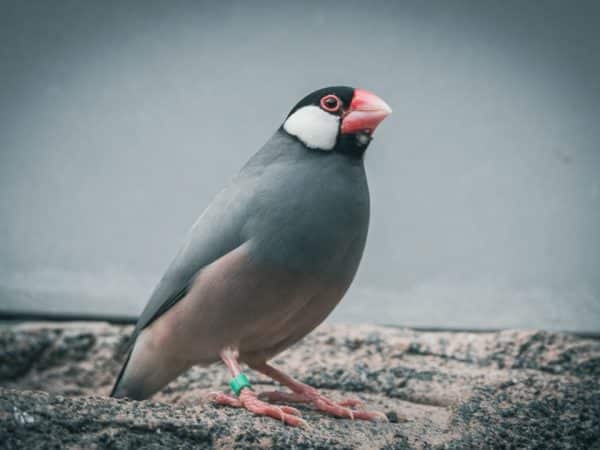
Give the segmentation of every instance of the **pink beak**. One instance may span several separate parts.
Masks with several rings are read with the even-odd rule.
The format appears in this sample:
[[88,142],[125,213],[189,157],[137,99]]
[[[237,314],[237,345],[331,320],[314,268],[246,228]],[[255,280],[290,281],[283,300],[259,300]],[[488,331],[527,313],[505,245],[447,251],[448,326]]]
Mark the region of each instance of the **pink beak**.
[[344,115],[342,119],[341,132],[344,134],[356,133],[361,132],[371,134],[379,124],[382,121],[392,112],[391,108],[380,98],[371,92],[361,89],[355,89],[354,95],[349,109]]

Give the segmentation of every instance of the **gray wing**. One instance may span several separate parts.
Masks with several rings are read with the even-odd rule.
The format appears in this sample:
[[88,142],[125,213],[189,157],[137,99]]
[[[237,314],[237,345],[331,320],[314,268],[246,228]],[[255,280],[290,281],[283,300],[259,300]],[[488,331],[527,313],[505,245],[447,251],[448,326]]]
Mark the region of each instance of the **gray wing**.
[[168,268],[152,294],[136,325],[130,341],[130,347],[134,342],[140,332],[168,310],[186,295],[196,275],[201,269],[242,244],[241,239],[241,230],[245,221],[247,208],[245,202],[247,193],[242,186],[232,183],[217,195],[213,201],[198,219],[191,229],[184,244]]

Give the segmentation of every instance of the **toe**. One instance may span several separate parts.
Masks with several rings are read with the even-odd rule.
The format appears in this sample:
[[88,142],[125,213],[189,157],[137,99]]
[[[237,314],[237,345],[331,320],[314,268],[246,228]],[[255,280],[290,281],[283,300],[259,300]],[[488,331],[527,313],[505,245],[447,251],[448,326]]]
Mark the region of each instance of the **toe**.
[[313,401],[313,405],[320,411],[338,417],[348,418],[352,420],[354,419],[354,415],[353,411],[348,408],[339,405],[332,402],[324,398],[320,398]]
[[353,412],[355,419],[364,420],[374,421],[389,422],[389,420],[385,414],[377,411],[362,411],[358,410]]
[[[259,403],[252,403],[248,405],[245,405],[247,409],[255,414],[271,417],[291,426],[303,426],[307,425],[304,420],[300,418],[297,414],[288,413],[285,411],[286,407],[279,407],[261,402]],[[300,413],[296,409],[295,412]],[[290,409],[294,411],[294,408]]]
[[312,400],[313,405],[320,411],[341,418],[348,418],[352,420],[388,421],[387,416],[380,412],[374,411],[354,410],[346,407],[357,403],[353,400],[349,400],[337,403],[321,395],[320,395]]
[[267,403],[258,399],[256,394],[254,392],[244,390],[241,394],[240,399],[246,409],[255,414],[274,418],[281,421],[287,425],[296,426],[307,428],[308,424],[300,417],[300,411],[294,408],[286,406],[278,406]]
[[362,405],[363,403],[360,399],[354,398],[350,398],[342,401],[338,403],[338,405],[346,407],[350,407],[350,408]]
[[212,392],[208,394],[208,399],[212,402],[221,405],[235,407],[243,407],[242,403],[239,399],[221,392]]
[[283,422],[287,425],[293,426],[296,427],[300,427],[308,430],[310,427],[308,423],[304,420],[296,415],[286,414],[283,419]]
[[293,415],[297,416],[301,416],[301,412],[297,409],[292,407],[286,406],[281,406],[281,408],[284,413]]

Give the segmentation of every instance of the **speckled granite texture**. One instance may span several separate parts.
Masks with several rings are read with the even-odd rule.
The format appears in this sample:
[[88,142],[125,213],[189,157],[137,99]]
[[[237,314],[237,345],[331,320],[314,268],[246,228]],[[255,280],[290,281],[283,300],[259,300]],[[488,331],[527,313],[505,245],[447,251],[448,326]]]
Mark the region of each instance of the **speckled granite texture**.
[[[312,428],[308,430],[287,427],[272,419],[256,417],[243,410],[214,406],[205,399],[209,391],[227,389],[228,376],[223,366],[197,367],[184,374],[149,401],[137,402],[106,398],[121,362],[120,352],[132,327],[99,323],[27,323],[0,327],[0,448],[362,448],[366,449],[417,448],[600,448],[600,341],[544,331],[507,331],[488,333],[425,332],[372,326],[323,326],[273,361],[275,365],[338,399],[346,393],[363,400],[367,408],[380,410],[388,415],[389,423],[354,422],[327,417],[306,407],[299,407]],[[271,381],[248,370],[257,390],[274,388]]]

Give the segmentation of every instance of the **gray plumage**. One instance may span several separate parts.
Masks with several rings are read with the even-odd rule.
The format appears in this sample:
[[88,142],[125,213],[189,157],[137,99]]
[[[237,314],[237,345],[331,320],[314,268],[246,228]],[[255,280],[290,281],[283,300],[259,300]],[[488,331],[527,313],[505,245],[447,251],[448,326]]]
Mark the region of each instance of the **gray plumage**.
[[113,390],[113,395],[141,399],[150,396],[179,374],[194,364],[208,364],[219,360],[219,351],[226,346],[234,346],[239,349],[241,361],[265,361],[306,335],[326,317],[341,299],[353,279],[364,249],[369,221],[369,196],[363,160],[336,152],[309,150],[299,141],[280,129],[247,163],[233,180],[219,193],[193,226],[186,241],[154,291],[135,328],[132,350]]

